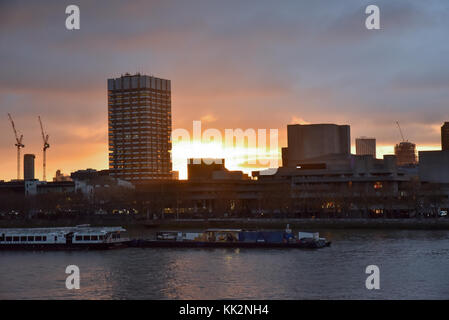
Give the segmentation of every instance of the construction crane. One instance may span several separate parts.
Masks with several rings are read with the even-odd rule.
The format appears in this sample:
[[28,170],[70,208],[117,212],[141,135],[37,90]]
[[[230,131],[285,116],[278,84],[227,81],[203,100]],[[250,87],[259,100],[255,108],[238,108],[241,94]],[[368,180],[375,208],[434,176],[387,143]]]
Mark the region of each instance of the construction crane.
[[43,142],[43,181],[46,181],[46,151],[50,146],[48,142],[49,136],[49,135],[45,133],[43,127],[42,122],[40,116],[38,116],[39,121],[40,125]]
[[396,121],[396,123],[398,127],[402,140],[402,142],[403,142],[407,141],[404,139],[403,133],[400,126],[398,121]]
[[25,147],[26,146],[22,143],[23,137],[23,135],[20,135],[20,139],[15,126],[14,122],[10,114],[8,112],[8,116],[12,126],[15,136],[16,140],[16,144],[15,145],[17,148],[17,179],[20,180],[20,149]]

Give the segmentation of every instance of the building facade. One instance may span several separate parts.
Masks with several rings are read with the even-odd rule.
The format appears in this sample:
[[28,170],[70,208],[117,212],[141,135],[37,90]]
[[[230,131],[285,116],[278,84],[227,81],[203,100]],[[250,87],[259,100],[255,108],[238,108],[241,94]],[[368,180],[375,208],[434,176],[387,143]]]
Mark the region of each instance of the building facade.
[[449,150],[443,150],[441,151],[420,151],[419,154],[420,163],[419,164],[419,172],[420,180],[423,182],[442,183],[449,184]]
[[139,74],[132,75],[126,74],[120,78],[108,79],[108,109],[109,131],[109,168],[111,176],[133,182],[172,179],[171,144],[171,81]]
[[449,122],[445,122],[441,128],[441,140],[442,150],[446,151],[449,150]]
[[417,160],[417,156],[416,145],[413,143],[405,141],[396,144],[394,149],[396,157],[397,157],[397,165],[400,166],[416,165],[418,161]]
[[302,125],[296,124],[287,126],[287,133],[288,145],[287,149],[283,150],[283,166],[295,167],[300,163],[308,162],[307,160],[328,155],[336,155],[345,157],[349,157],[350,153],[350,127],[347,125],[325,124],[318,124]]
[[370,155],[374,158],[376,158],[376,139],[374,138],[361,137],[356,139],[356,155]]
[[188,159],[188,181],[215,180],[246,180],[250,179],[247,174],[246,174],[241,171],[232,171],[228,170],[225,166],[225,159],[201,158],[194,159]]
[[24,180],[34,180],[35,178],[35,155],[33,154],[25,154],[24,157]]

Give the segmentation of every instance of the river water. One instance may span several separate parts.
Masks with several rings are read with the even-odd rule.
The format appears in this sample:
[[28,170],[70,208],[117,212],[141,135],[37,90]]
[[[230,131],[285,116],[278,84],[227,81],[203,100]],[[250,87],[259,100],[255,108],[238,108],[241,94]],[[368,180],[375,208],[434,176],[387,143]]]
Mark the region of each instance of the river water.
[[[321,250],[279,249],[179,249],[133,248],[105,251],[41,252],[0,252],[0,299],[449,299],[449,231],[329,230],[319,233],[332,241],[332,246]],[[66,277],[65,270],[68,265],[77,265],[80,270],[80,290],[68,290],[65,286]],[[377,265],[380,269],[380,290],[366,290],[365,281],[368,276],[364,271],[368,265]]]

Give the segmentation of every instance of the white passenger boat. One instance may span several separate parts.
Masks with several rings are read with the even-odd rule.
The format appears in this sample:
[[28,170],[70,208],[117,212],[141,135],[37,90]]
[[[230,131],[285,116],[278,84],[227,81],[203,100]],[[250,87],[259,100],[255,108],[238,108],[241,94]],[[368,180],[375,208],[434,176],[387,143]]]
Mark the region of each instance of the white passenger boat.
[[58,249],[62,250],[79,249],[105,249],[116,248],[125,246],[130,241],[126,236],[126,229],[119,227],[91,227],[88,225],[80,225],[75,227],[49,228],[10,228],[0,229],[0,250],[17,250],[21,249],[36,250],[53,250]]

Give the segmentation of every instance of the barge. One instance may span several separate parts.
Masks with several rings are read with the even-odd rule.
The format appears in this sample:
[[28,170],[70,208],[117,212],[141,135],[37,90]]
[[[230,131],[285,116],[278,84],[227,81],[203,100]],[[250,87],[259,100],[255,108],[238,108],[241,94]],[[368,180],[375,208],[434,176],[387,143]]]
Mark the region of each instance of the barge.
[[90,227],[90,225],[80,225],[73,227],[51,228],[12,228],[0,229],[0,250],[72,250],[83,249],[96,250],[117,248],[126,247],[130,240],[125,236],[126,230],[121,227]]
[[330,246],[331,243],[324,238],[320,238],[318,233],[299,232],[296,237],[287,225],[286,231],[246,231],[239,229],[208,229],[202,233],[171,231],[163,231],[156,233],[156,239],[142,239],[130,241],[129,246],[136,247],[171,248],[302,248],[315,249]]

